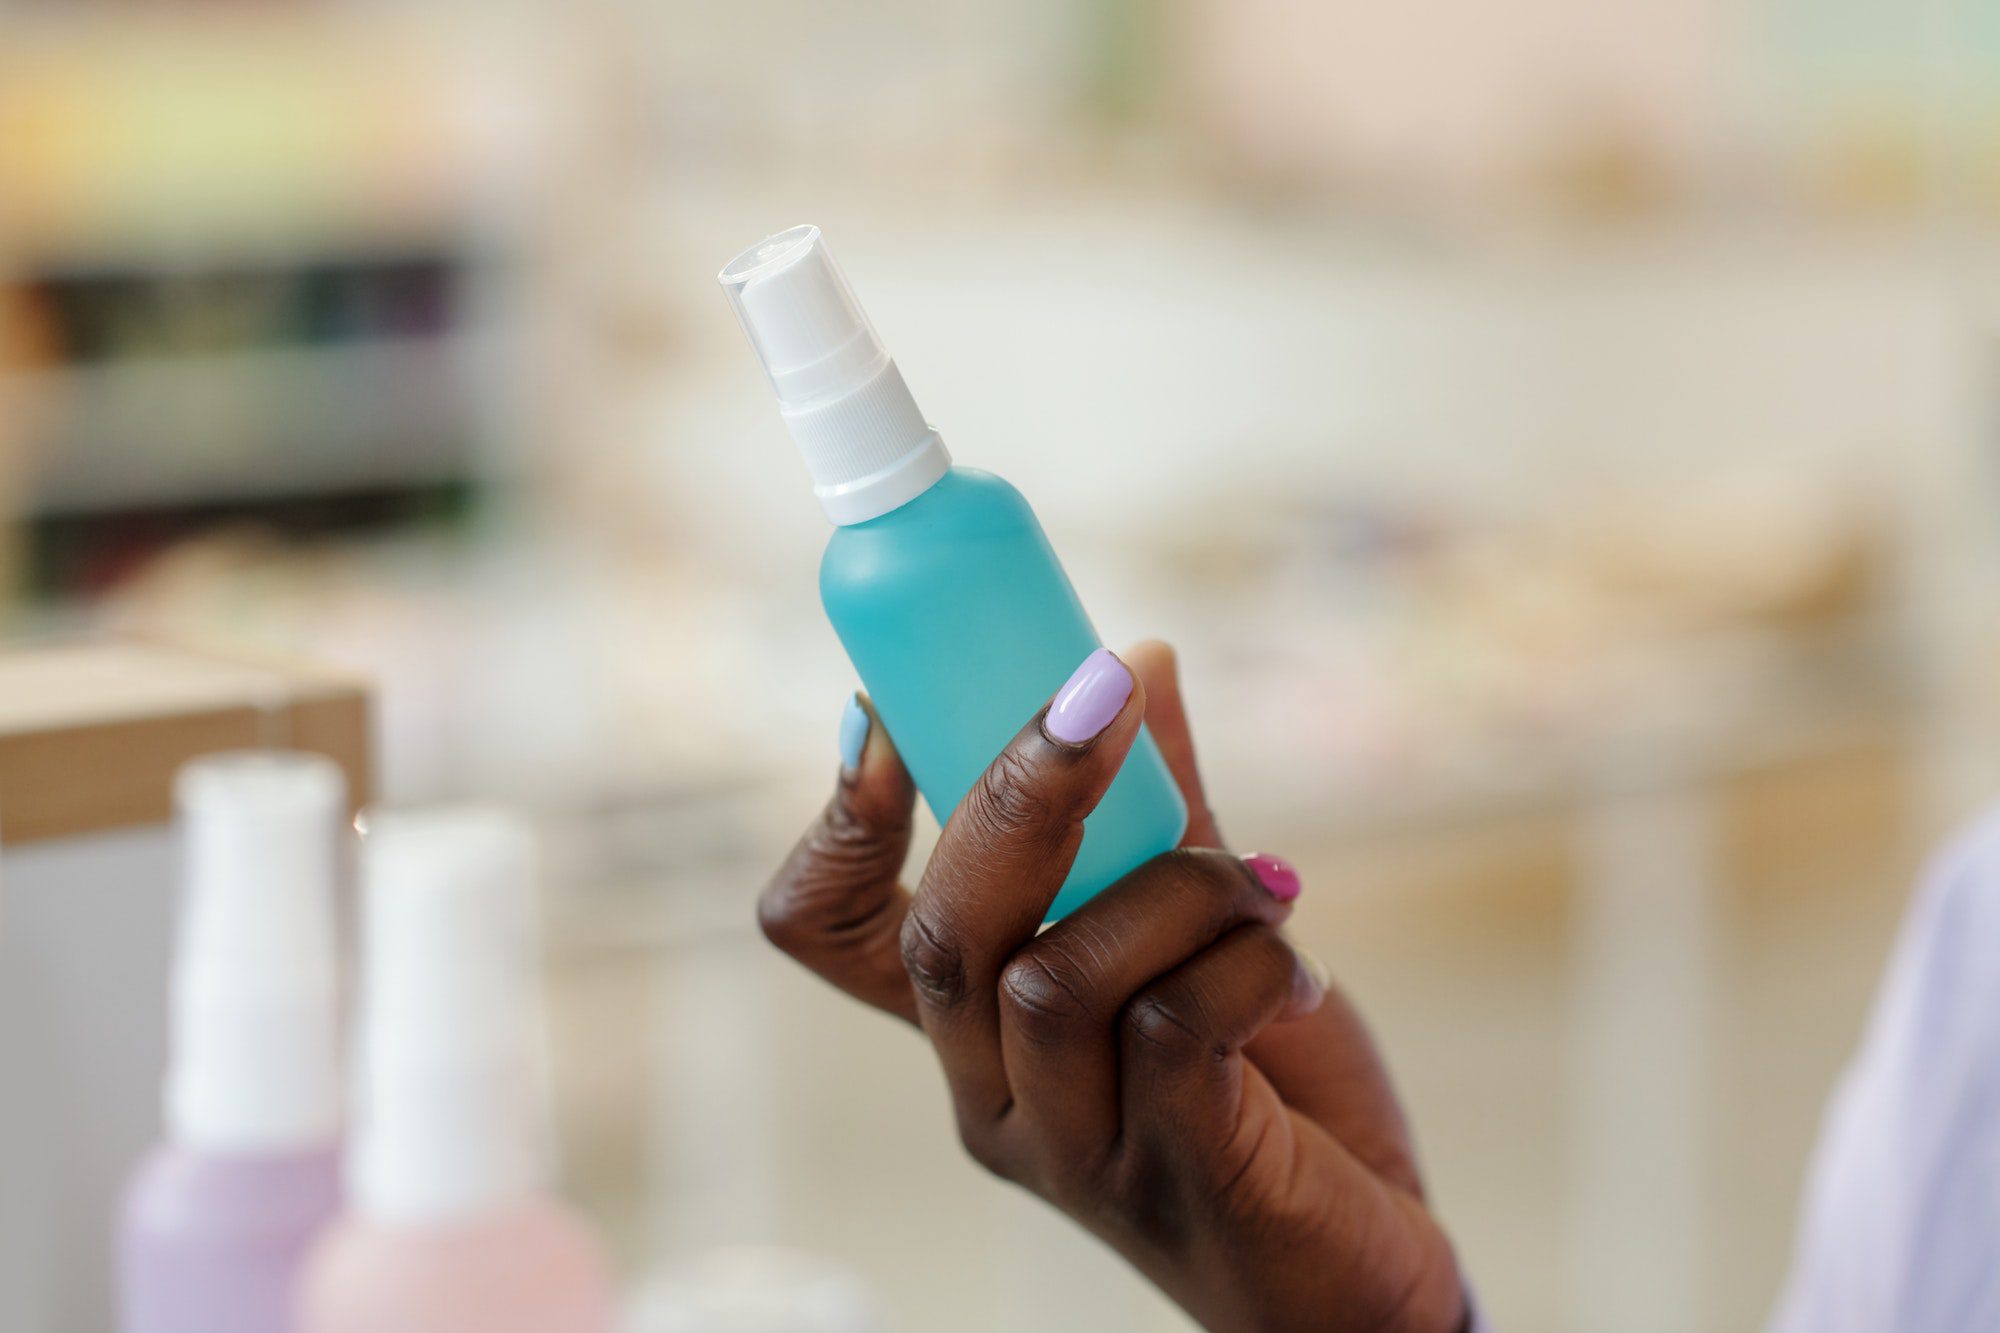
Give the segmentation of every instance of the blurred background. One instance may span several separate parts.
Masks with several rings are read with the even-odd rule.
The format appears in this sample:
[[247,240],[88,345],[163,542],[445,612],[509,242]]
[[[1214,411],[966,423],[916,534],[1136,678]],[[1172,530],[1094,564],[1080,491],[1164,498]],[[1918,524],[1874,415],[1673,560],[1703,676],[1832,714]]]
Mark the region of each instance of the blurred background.
[[530,807],[550,836],[550,982],[568,1182],[636,1275],[721,1241],[786,1242],[858,1269],[899,1329],[1182,1328],[1183,1321],[1076,1230],[962,1162],[933,1064],[916,1040],[786,968],[754,935],[753,895],[830,786],[848,667],[815,602],[824,521],[713,274],[736,250],[785,225],[821,223],[958,461],[1003,473],[1033,499],[1110,643],[1157,635],[1179,645],[1212,792],[1234,840],[1295,858],[1309,882],[1297,927],[1376,1023],[1415,1119],[1437,1201],[1500,1328],[1669,1330],[1753,1328],[1782,1280],[1805,1159],[1925,850],[2000,787],[2000,623],[1992,574],[2000,507],[2000,10],[1968,0],[860,0],[0,3],[0,615],[10,636],[111,632],[331,659],[379,682],[380,788],[394,802],[490,796]]

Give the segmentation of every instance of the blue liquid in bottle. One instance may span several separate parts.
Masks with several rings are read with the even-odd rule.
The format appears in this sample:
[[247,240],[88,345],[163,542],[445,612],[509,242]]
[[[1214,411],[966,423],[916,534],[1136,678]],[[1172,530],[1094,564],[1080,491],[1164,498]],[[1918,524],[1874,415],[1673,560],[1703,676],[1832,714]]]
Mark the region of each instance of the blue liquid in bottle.
[[[821,564],[820,583],[825,610],[923,796],[942,824],[996,756],[1101,642],[1026,500],[1009,483],[989,473],[954,467],[920,496],[880,517],[836,530]],[[1112,786],[1090,818],[1076,862],[1050,912],[1051,919],[1066,915],[1135,866],[1177,845],[1188,822],[1185,803],[1153,739],[1143,729]]]
[[[989,473],[953,468],[939,436],[929,427],[814,226],[776,234],[733,260],[719,276],[779,398],[781,412],[814,478],[816,495],[837,527],[822,561],[820,580],[824,607],[927,804],[944,823],[996,756],[1101,643],[1032,511],[1016,489]],[[1188,821],[1185,803],[1151,736],[1142,731],[1107,794],[1088,820],[1077,860],[1049,914],[1063,916],[1139,864],[1177,845]]]

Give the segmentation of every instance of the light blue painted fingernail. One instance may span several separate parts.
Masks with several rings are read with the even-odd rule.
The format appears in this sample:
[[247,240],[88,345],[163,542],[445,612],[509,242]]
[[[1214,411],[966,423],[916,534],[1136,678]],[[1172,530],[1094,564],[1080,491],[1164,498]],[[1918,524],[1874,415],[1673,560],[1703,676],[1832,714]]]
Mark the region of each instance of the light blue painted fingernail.
[[852,772],[858,769],[871,727],[870,715],[860,702],[858,695],[850,695],[839,727],[839,745],[844,770]]

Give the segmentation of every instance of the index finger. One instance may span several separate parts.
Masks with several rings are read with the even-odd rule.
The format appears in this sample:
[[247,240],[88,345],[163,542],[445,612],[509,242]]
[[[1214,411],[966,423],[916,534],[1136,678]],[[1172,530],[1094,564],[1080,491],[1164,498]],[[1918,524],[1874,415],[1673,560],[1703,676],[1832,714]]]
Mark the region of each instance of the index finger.
[[932,1040],[950,1083],[962,1123],[1000,1118],[1011,1103],[1000,1047],[998,980],[1005,963],[1038,929],[1076,859],[1087,818],[1113,780],[1140,729],[1145,702],[1143,687],[1120,659],[1102,648],[1086,659],[1045,709],[1018,734],[954,810],[941,834],[903,928],[903,954],[924,1028]]
[[899,880],[911,840],[915,788],[904,764],[869,703],[858,694],[851,696],[842,722],[843,764],[834,794],[769,884],[759,902],[758,915],[763,932],[779,948],[848,994],[914,1024],[915,1004],[899,952],[900,932],[910,901]]

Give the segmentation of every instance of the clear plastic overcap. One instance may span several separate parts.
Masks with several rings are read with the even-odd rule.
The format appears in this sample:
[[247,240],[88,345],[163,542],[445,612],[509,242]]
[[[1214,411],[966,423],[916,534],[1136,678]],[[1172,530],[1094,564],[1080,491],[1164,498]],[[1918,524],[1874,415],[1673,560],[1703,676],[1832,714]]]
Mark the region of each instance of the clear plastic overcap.
[[721,271],[720,279],[782,404],[798,406],[849,392],[873,379],[890,359],[817,226],[801,225],[775,235],[742,253]]
[[719,278],[777,395],[782,414],[814,478],[816,495],[837,524],[862,523],[908,502],[942,477],[951,464],[939,437],[930,429],[816,225],[801,225],[776,234],[747,249],[722,269]]

